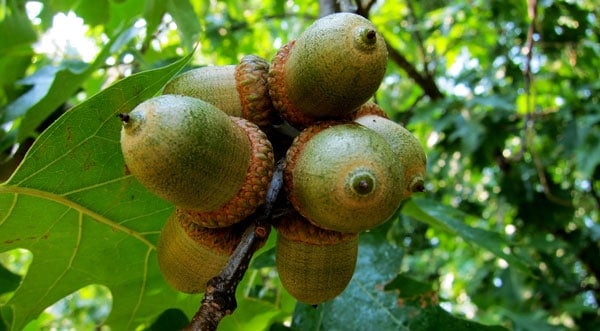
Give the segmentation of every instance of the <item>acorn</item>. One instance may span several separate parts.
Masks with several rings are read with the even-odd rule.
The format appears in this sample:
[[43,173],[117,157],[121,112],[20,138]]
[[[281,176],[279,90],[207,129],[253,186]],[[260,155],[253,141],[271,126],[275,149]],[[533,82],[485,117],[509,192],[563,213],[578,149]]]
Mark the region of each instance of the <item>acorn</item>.
[[288,193],[288,198],[297,211],[315,225],[322,228],[341,232],[356,233],[376,227],[389,219],[400,205],[404,186],[402,165],[397,162],[395,155],[386,140],[374,131],[356,123],[341,123],[321,122],[302,131],[294,140],[287,152],[284,173],[285,188]]
[[387,62],[387,50],[384,39],[371,22],[362,16],[350,13],[336,13],[318,19],[295,40],[289,42],[279,49],[272,61],[269,73],[269,88],[273,105],[291,125],[301,128],[306,127],[318,120],[344,118],[363,104],[374,94],[381,82],[385,73]]
[[422,146],[417,138],[403,126],[387,118],[387,116],[379,106],[372,102],[368,102],[357,112],[354,121],[380,134],[390,145],[395,154],[398,162],[402,164],[404,171],[404,175],[403,200],[409,198],[413,192],[424,192],[424,184],[426,169],[426,155]]
[[358,249],[358,233],[344,233],[318,228],[296,213],[291,213],[277,222],[275,226],[278,233],[276,244],[276,265],[282,284],[287,291],[298,300],[307,304],[314,305],[333,299],[341,293],[347,286],[352,277],[356,265]]
[[187,293],[199,293],[204,292],[208,281],[220,273],[227,263],[230,257],[240,241],[243,230],[237,228],[238,224],[230,227],[220,228],[208,228],[198,225],[190,214],[180,209],[176,209],[168,219],[161,230],[157,245],[157,255],[159,268],[165,279],[174,289]]
[[268,126],[273,110],[268,91],[268,79],[269,63],[264,59],[254,55],[248,55],[243,57],[238,65],[214,66],[201,67],[184,72],[173,79],[164,87],[163,94],[174,94],[194,97],[210,103],[231,116],[244,118],[263,128]]
[[127,169],[150,191],[181,208],[197,214],[195,218],[205,227],[224,227],[240,221],[255,211],[263,201],[271,179],[274,162],[272,148],[265,134],[255,125],[244,119],[229,116],[211,104],[192,97],[172,95],[162,95],[140,103],[130,114],[120,114],[123,124],[121,135],[121,146]]

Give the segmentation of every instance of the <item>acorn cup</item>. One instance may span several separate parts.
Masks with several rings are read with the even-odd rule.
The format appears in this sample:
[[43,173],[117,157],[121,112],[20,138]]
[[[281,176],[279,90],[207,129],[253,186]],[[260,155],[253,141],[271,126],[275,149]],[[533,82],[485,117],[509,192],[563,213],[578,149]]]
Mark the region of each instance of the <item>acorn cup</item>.
[[187,71],[177,76],[167,83],[163,90],[163,94],[172,94],[183,95],[197,98],[212,104],[229,115],[246,119],[265,129],[269,124],[273,111],[267,83],[268,78],[269,64],[266,60],[254,55],[248,55],[243,57],[238,65],[216,66],[201,67]]
[[275,224],[278,234],[276,244],[276,265],[282,284],[287,291],[298,300],[307,304],[314,305],[330,300],[339,295],[347,286],[351,279],[355,269],[358,251],[358,234],[352,233],[344,233],[326,230],[316,227],[296,213],[290,213]]
[[128,170],[150,191],[192,214],[195,221],[207,227],[225,227],[240,221],[255,211],[263,201],[271,179],[274,161],[271,145],[266,136],[257,126],[241,118],[230,117],[209,103],[187,96],[163,95],[145,101],[128,114],[120,114],[123,124],[121,135],[121,147]]
[[361,16],[350,13],[336,13],[318,19],[295,40],[290,41],[280,49],[272,61],[269,73],[269,88],[273,105],[290,124],[299,128],[304,128],[319,120],[345,118],[373,95],[382,81],[387,66],[387,49],[383,38],[370,21]]
[[375,132],[356,123],[322,123],[304,129],[295,139],[287,153],[284,174],[285,186],[289,199],[296,210],[316,226],[331,230],[350,233],[356,233],[374,228],[389,219],[400,205],[404,186],[402,166],[397,161],[391,148],[385,139]]
[[157,256],[160,270],[167,282],[176,290],[187,293],[199,293],[204,292],[208,281],[219,274],[226,264],[240,241],[243,230],[239,228],[239,223],[231,227],[219,228],[208,228],[198,225],[190,214],[177,208],[163,226],[157,244]]
[[354,121],[380,134],[389,144],[396,155],[397,162],[402,164],[404,171],[404,183],[402,200],[409,198],[413,193],[424,191],[424,182],[426,170],[426,155],[418,139],[409,131],[401,125],[387,118],[387,116],[379,106],[371,102],[368,102],[356,112]]

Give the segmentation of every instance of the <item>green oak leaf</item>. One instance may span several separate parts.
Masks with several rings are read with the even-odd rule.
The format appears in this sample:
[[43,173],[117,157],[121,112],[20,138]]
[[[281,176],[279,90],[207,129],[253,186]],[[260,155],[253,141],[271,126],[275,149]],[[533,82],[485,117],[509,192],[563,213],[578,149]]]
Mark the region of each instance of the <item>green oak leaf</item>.
[[525,272],[530,272],[530,263],[526,256],[520,256],[506,251],[511,249],[512,245],[506,238],[495,232],[469,226],[465,223],[465,219],[474,217],[463,212],[457,209],[446,206],[437,201],[417,196],[406,202],[402,209],[402,213],[413,218],[426,223],[433,227],[461,237],[467,242],[486,249],[500,258],[504,259],[511,265],[516,267]]
[[116,115],[131,110],[142,101],[155,95],[191,59],[191,54],[169,66],[133,75],[120,81],[67,112],[47,129],[35,142],[21,165],[7,182],[0,185],[0,252],[18,248],[26,249],[32,252],[33,260],[25,277],[13,296],[0,311],[10,330],[20,330],[46,308],[67,295],[89,284],[102,284],[112,291],[112,310],[106,323],[116,330],[131,330],[143,323],[150,323],[160,312],[170,308],[178,308],[190,313],[197,308],[200,297],[178,294],[164,282],[158,268],[155,255],[155,241],[164,221],[172,210],[172,206],[148,192],[130,175],[126,174],[119,141],[121,123]]

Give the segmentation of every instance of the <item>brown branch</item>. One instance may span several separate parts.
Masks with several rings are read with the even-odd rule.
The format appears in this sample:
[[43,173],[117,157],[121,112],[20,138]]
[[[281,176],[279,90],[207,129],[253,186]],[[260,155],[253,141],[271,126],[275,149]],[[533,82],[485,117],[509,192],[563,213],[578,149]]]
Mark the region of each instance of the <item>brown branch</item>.
[[390,44],[386,39],[386,43],[390,60],[394,62],[407,73],[408,76],[412,79],[422,88],[424,92],[430,99],[434,100],[438,100],[443,98],[444,96],[436,84],[432,77],[423,75],[408,61],[404,55],[390,45]]
[[526,118],[524,127],[526,131],[526,138],[522,147],[522,153],[528,145],[533,159],[536,171],[540,182],[542,186],[543,192],[547,199],[554,203],[568,207],[573,207],[572,201],[560,198],[552,193],[543,164],[539,155],[532,145],[530,141],[535,133],[532,117],[533,107],[535,100],[531,92],[534,76],[531,70],[531,65],[533,54],[535,28],[535,24],[537,19],[537,0],[528,0],[528,13],[530,20],[525,48],[525,52],[526,58],[524,71],[523,72],[525,85],[524,87],[526,95]]
[[594,187],[594,180],[595,179],[591,178],[589,180],[591,184],[592,182],[591,189],[591,194],[593,198],[596,203],[597,207],[597,209],[600,209],[600,195],[596,190]]
[[363,4],[364,3],[360,0],[355,0],[356,6],[356,13],[368,19],[370,11],[373,6],[377,1],[378,0],[370,0]]
[[[417,43],[417,47],[423,62],[423,69],[426,77],[431,77],[432,74],[429,70],[429,63],[427,59],[427,53],[425,49],[425,45],[424,40],[418,28],[415,28],[412,32],[412,34],[415,39]],[[415,11],[412,0],[406,0],[406,3],[409,10],[409,15],[412,25],[416,27],[419,21],[416,16]]]
[[215,331],[222,318],[231,313],[237,308],[237,302],[235,296],[236,290],[247,269],[255,251],[262,246],[268,237],[271,227],[272,212],[276,201],[283,185],[283,173],[284,163],[282,159],[277,163],[263,207],[260,211],[249,217],[252,221],[244,233],[241,240],[223,270],[215,277],[209,281],[199,309],[184,330],[189,331]]

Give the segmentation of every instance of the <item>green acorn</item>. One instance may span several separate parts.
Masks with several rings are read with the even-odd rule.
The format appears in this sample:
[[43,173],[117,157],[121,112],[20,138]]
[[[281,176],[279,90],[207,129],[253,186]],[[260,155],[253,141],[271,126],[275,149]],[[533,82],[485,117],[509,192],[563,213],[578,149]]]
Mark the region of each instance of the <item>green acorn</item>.
[[374,131],[356,123],[321,123],[305,129],[295,139],[286,156],[286,165],[284,173],[285,185],[289,199],[296,210],[316,226],[331,230],[350,233],[356,233],[374,228],[389,219],[400,205],[404,186],[403,177],[403,170],[386,140]]
[[273,59],[269,73],[270,93],[274,106],[288,122],[297,127],[306,127],[318,120],[345,118],[369,99],[378,88],[385,73],[387,62],[387,49],[383,38],[370,21],[361,16],[350,13],[336,13],[318,19],[296,39],[283,46]]
[[209,103],[191,97],[172,95],[162,95],[143,102],[130,113],[120,115],[123,122],[121,134],[121,147],[128,170],[150,191],[181,208],[200,215],[196,217],[206,227],[224,227],[240,221],[255,211],[263,201],[272,176],[273,162],[272,147],[265,134],[255,125],[243,119],[230,117]]
[[287,291],[298,300],[308,304],[315,305],[332,299],[340,294],[347,286],[352,277],[356,265],[358,249],[358,234],[350,233],[343,233],[321,229],[313,225],[295,212],[283,218],[274,225],[278,233],[276,245],[276,265],[282,284]]
[[402,164],[404,171],[403,179],[405,184],[403,188],[403,200],[411,196],[412,193],[423,191],[426,171],[426,155],[421,144],[413,134],[401,125],[391,120],[389,120],[381,108],[372,102],[368,102],[357,112],[354,121],[376,132],[386,139],[389,144],[396,155],[398,162]]

